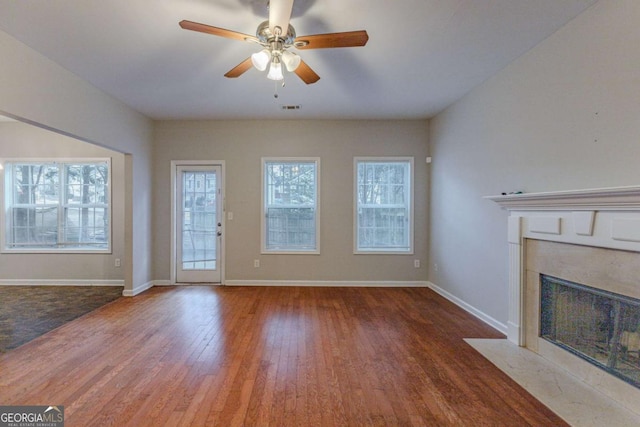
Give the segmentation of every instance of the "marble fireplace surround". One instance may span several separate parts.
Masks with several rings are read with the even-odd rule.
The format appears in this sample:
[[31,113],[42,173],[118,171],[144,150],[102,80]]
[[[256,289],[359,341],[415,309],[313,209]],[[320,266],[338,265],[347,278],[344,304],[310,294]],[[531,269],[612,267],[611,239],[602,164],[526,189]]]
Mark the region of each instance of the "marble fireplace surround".
[[640,390],[594,366],[580,358],[543,340],[538,337],[539,313],[539,275],[543,273],[640,299],[640,186],[539,193],[531,193],[486,197],[509,211],[508,224],[509,262],[509,297],[508,340],[539,354],[605,394],[635,413],[639,413]]

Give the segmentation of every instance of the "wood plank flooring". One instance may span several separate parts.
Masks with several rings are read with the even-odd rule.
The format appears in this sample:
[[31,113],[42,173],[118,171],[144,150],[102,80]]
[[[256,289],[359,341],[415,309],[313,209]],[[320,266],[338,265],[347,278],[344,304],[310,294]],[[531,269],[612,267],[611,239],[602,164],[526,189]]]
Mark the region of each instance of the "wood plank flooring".
[[7,353],[0,356],[0,405],[65,405],[66,426],[158,426],[162,425],[279,426],[561,426],[565,423],[464,342],[462,338],[501,338],[500,334],[426,288],[371,288],[223,287],[191,286],[154,288],[134,298],[122,298]]

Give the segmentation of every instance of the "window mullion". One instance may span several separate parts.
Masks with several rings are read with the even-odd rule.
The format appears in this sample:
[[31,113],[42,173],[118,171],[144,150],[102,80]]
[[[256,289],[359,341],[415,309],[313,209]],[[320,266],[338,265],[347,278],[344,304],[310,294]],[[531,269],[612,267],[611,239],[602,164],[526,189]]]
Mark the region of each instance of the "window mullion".
[[58,229],[57,233],[56,240],[57,247],[61,247],[61,242],[67,240],[63,238],[64,234],[64,212],[65,210],[63,201],[67,197],[66,193],[68,186],[68,181],[67,183],[68,176],[65,163],[57,163],[58,169],[58,195],[59,193],[58,202]]

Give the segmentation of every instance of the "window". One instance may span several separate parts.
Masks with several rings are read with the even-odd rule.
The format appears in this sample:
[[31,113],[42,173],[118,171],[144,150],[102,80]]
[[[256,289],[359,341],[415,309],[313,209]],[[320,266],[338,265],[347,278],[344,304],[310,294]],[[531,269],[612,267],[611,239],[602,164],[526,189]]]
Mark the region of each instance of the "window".
[[5,161],[5,176],[4,220],[5,226],[4,249],[8,251],[33,252],[84,251],[110,252],[110,159],[90,160],[82,159],[67,161],[52,160],[42,161]]
[[319,166],[320,160],[316,158],[304,159],[277,159],[265,158],[262,162],[263,177],[262,248],[263,253],[319,253],[319,215],[318,211],[319,201]]
[[354,233],[355,245],[355,253],[413,253],[413,216],[412,212],[413,158],[387,157],[389,158],[356,158],[354,162],[355,178],[355,229]]

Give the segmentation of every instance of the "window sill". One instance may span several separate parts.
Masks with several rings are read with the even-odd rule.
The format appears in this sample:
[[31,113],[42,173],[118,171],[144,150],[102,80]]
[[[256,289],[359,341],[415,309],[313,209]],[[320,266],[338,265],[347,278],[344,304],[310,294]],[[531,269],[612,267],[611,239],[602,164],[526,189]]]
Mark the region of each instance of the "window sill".
[[7,254],[30,254],[34,255],[43,254],[49,255],[54,254],[97,254],[103,255],[112,254],[111,249],[99,250],[65,249],[44,249],[40,250],[34,249],[2,249],[0,253],[4,255]]
[[414,255],[414,250],[404,250],[400,251],[400,250],[395,251],[391,250],[384,249],[382,250],[356,250],[352,253],[355,255]]
[[306,250],[292,251],[280,250],[276,251],[276,250],[272,251],[262,250],[260,255],[320,255],[320,251],[318,250]]

